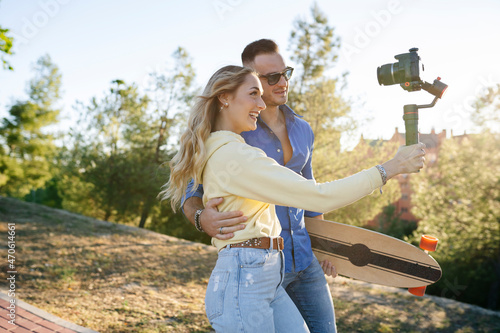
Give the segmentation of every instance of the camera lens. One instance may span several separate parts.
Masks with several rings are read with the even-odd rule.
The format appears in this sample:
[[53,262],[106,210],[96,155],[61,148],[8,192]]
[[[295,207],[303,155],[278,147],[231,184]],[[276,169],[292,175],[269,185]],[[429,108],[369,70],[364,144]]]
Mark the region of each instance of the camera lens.
[[377,69],[377,76],[379,84],[380,85],[392,85],[398,83],[395,81],[394,74],[394,64],[386,64],[379,67]]

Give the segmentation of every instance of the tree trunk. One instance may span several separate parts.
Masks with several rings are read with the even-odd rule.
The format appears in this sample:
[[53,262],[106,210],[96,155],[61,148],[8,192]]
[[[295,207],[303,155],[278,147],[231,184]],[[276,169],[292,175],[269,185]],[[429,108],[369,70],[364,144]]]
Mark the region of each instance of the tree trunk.
[[148,197],[143,207],[143,208],[139,225],[139,228],[144,228],[146,221],[149,215],[152,204],[153,199],[152,197]]

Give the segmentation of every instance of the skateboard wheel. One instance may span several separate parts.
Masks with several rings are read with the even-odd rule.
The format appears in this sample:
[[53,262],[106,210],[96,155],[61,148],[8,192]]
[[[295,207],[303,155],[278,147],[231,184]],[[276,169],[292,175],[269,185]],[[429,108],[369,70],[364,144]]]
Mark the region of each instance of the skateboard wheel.
[[435,237],[427,235],[422,235],[420,243],[420,248],[424,250],[432,252],[436,250],[438,239]]
[[423,296],[425,294],[426,286],[421,287],[409,288],[408,287],[408,291],[412,294],[416,296]]

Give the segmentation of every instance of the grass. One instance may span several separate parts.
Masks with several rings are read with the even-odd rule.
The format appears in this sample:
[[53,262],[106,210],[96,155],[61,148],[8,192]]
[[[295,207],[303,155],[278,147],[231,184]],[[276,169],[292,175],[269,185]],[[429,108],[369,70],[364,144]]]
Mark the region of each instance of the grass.
[[[7,238],[7,222],[16,222],[16,265],[19,273],[17,283],[18,297],[24,301],[71,322],[101,332],[210,332],[211,328],[204,314],[204,294],[210,273],[216,259],[216,251],[210,247],[122,225],[107,223],[67,212],[7,198],[0,197],[0,236]],[[500,314],[451,300],[427,296],[420,299],[398,289],[381,287],[337,277],[330,282],[336,309],[338,332],[500,332]],[[1,274],[5,275],[7,262],[0,262]],[[6,290],[5,278],[0,279],[0,288]],[[6,258],[6,248],[3,244],[3,257]]]

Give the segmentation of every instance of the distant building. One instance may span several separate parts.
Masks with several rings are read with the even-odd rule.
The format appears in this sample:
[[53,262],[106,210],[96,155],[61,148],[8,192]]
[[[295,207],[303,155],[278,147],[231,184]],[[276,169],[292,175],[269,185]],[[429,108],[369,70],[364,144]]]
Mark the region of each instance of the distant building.
[[[413,192],[409,183],[411,174],[403,174],[395,177],[399,182],[401,193],[400,199],[393,203],[396,209],[395,213],[403,220],[417,222],[419,220],[411,213],[412,205],[411,200]],[[440,133],[436,133],[433,128],[430,134],[419,134],[419,141],[424,143],[426,146],[426,168],[431,167],[436,164],[438,159],[440,148],[446,137],[446,130],[444,130]],[[385,142],[395,142],[399,145],[405,145],[405,133],[400,133],[396,127],[395,132],[390,140],[365,140],[362,135],[359,143],[363,142],[367,143],[371,146],[381,145]],[[378,219],[379,215],[372,220],[367,222],[367,225],[374,226],[378,224]],[[465,136],[467,135],[453,136],[453,130],[450,135],[455,138]]]

